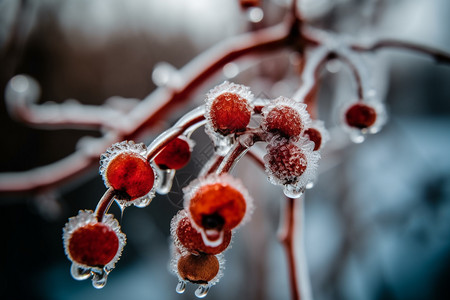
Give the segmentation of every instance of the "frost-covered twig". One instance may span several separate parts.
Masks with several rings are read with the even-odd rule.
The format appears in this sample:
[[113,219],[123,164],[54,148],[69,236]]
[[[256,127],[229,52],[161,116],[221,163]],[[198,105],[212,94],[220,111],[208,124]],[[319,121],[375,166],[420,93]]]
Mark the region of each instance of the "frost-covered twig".
[[351,49],[357,51],[374,51],[383,49],[390,48],[405,50],[409,50],[421,53],[430,56],[434,59],[439,63],[450,63],[450,53],[434,48],[419,44],[393,39],[380,39],[371,45],[367,45],[355,44],[351,45]]

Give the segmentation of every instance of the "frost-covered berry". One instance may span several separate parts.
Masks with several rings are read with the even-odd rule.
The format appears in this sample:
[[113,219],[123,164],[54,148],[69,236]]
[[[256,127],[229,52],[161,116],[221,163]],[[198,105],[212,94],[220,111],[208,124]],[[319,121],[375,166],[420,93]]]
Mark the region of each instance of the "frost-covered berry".
[[133,204],[137,206],[144,206],[149,204],[150,200],[154,195],[154,189],[156,177],[154,169],[145,157],[146,149],[145,145],[141,144],[136,144],[131,141],[126,141],[112,145],[102,156],[100,163],[100,172],[106,186],[115,190],[115,199],[122,205],[127,206]]
[[227,81],[207,92],[206,105],[207,131],[215,132],[221,135],[227,135],[238,132],[244,131],[249,123],[253,110],[252,102],[254,97],[247,86],[231,83]]
[[208,254],[218,254],[226,250],[229,245],[231,241],[232,233],[230,230],[225,231],[224,234],[222,243],[217,246],[213,247],[207,246],[203,241],[201,233],[195,229],[192,225],[187,213],[185,210],[180,210],[177,214],[172,220],[171,225],[171,233],[175,244],[180,248],[184,247],[187,251],[196,253],[200,252]]
[[186,253],[180,257],[177,264],[177,268],[179,276],[183,279],[197,284],[206,284],[213,280],[219,273],[220,268],[220,264],[218,259],[215,255],[205,254],[194,254]]
[[262,109],[263,118],[261,126],[265,131],[277,134],[287,138],[296,137],[300,136],[305,129],[309,127],[310,119],[308,112],[306,110],[306,105],[285,97],[279,97]]
[[102,222],[98,222],[92,211],[79,211],[78,215],[69,219],[63,230],[63,237],[65,252],[69,259],[78,267],[88,269],[103,270],[101,269],[111,270],[120,257],[121,253],[126,241],[126,237],[121,231],[118,222],[114,219],[112,215],[105,215]]
[[317,167],[317,163],[320,157],[319,153],[313,151],[315,144],[304,138],[302,138],[297,141],[273,138],[267,146],[267,153],[264,157],[266,171],[269,175],[269,179],[273,184],[280,185],[293,185],[302,188],[306,186],[310,182],[314,180]]
[[253,201],[240,181],[227,174],[223,174],[219,176],[213,174],[192,182],[184,189],[185,195],[184,206],[192,222],[192,225],[201,232],[205,244],[214,247],[222,243],[224,232],[232,230],[246,220],[253,208]]
[[314,151],[317,151],[323,148],[324,144],[329,140],[329,136],[328,132],[324,126],[323,122],[319,120],[313,120],[309,128],[305,130],[304,135],[306,137],[311,141],[314,142]]
[[375,108],[362,102],[357,102],[348,108],[345,113],[345,120],[348,126],[360,129],[365,129],[370,127],[375,124],[377,117],[377,113]]
[[173,140],[155,157],[154,161],[157,166],[162,170],[166,170],[170,169],[177,170],[183,168],[189,162],[191,155],[192,150],[193,142],[184,137],[178,137]]

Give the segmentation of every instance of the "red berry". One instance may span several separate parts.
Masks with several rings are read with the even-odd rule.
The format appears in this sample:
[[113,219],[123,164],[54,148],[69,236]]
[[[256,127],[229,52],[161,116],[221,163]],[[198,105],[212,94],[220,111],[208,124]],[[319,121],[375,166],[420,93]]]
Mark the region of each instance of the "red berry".
[[214,130],[224,135],[237,132],[244,131],[249,123],[250,121],[252,111],[248,104],[247,100],[234,93],[227,93],[229,92],[218,95],[211,104],[209,115]]
[[191,252],[202,252],[208,254],[218,254],[226,250],[229,245],[231,240],[232,234],[230,230],[225,231],[222,243],[218,246],[214,247],[206,246],[204,242],[200,233],[194,228],[192,226],[191,222],[187,216],[178,221],[176,232],[177,238],[184,247]]
[[300,136],[309,125],[310,121],[310,117],[306,110],[306,105],[295,101],[289,98],[279,97],[262,109],[263,117],[262,128],[268,132],[275,133],[287,138],[296,137]]
[[230,230],[237,226],[243,220],[246,210],[246,202],[241,192],[228,185],[225,185],[221,183],[217,183],[213,184],[209,184],[204,186],[200,186],[196,192],[192,197],[190,201],[189,210],[194,222],[200,227],[205,229]]
[[268,155],[266,156],[266,160],[268,168],[271,174],[283,182],[283,184],[288,184],[295,183],[300,176],[304,173],[307,167],[307,160],[306,156],[298,146],[292,143],[287,143],[269,147],[268,148]]
[[155,158],[154,161],[158,166],[162,170],[172,169],[177,170],[182,168],[189,162],[191,155],[191,148],[188,142],[184,139],[180,138],[176,138],[169,143]]
[[187,254],[180,257],[177,264],[178,273],[181,278],[197,284],[206,284],[214,279],[219,272],[220,266],[219,262],[216,256],[207,254],[201,254],[197,255],[191,254]]
[[296,136],[300,135],[303,129],[303,125],[301,121],[300,117],[296,111],[292,108],[285,106],[280,107],[276,107],[270,111],[266,117],[265,116],[266,127],[268,131],[278,133],[286,137]]
[[345,114],[345,120],[350,127],[354,127],[360,129],[365,129],[371,126],[375,123],[377,117],[377,113],[375,108],[360,102],[354,104],[348,108]]
[[307,135],[310,141],[314,142],[314,151],[316,151],[320,149],[322,142],[322,135],[319,130],[318,130],[314,128],[310,128],[305,131],[305,135]]
[[75,230],[72,234],[68,242],[68,253],[73,261],[83,265],[102,268],[113,260],[119,249],[119,240],[117,234],[110,228],[104,224],[100,223],[96,223],[92,224],[88,224]]
[[155,176],[152,168],[145,158],[133,152],[124,152],[118,154],[112,158],[106,168],[105,176],[107,181],[112,188],[121,193],[126,200],[132,200],[144,196],[150,192],[154,184]]

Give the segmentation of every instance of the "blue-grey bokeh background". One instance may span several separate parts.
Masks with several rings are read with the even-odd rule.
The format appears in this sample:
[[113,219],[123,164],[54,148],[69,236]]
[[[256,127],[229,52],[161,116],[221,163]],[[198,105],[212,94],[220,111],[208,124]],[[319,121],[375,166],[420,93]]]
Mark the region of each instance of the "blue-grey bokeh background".
[[[306,247],[314,298],[355,300],[390,299],[449,299],[450,256],[450,68],[421,55],[403,51],[384,51],[376,60],[375,72],[381,76],[390,117],[383,131],[360,145],[348,144],[340,150],[324,152],[319,180],[315,188],[307,193],[305,219]],[[163,1],[135,0],[130,1],[82,0],[1,0],[0,6],[0,85],[2,93],[8,80],[15,74],[26,73],[36,78],[42,86],[42,102],[74,98],[85,104],[101,104],[111,96],[142,99],[155,88],[152,79],[153,68],[159,61],[167,61],[178,69],[200,52],[224,38],[249,29],[245,15],[234,0]],[[160,196],[146,209],[129,208],[121,221],[129,243],[103,291],[93,289],[89,282],[76,282],[69,275],[70,264],[64,255],[61,238],[62,228],[68,217],[75,215],[79,209],[94,208],[105,189],[96,170],[56,192],[39,195],[5,195],[0,198],[0,299],[190,299],[194,298],[192,286],[182,296],[175,293],[176,278],[166,271],[169,258],[168,236],[170,219],[181,206],[180,188],[190,181],[212,149],[201,132],[194,136],[198,141],[191,164],[177,174],[174,192],[166,196]],[[245,159],[236,174],[243,179],[256,201],[256,210],[251,222],[236,233],[232,248],[226,252],[225,277],[210,291],[209,299],[290,299],[284,253],[276,238],[282,192],[268,183],[264,174]],[[429,45],[450,51],[450,2],[445,0],[363,1],[339,0],[305,1],[306,15],[315,25],[367,40],[379,36],[399,38]],[[89,131],[32,129],[11,119],[7,114],[2,94],[0,125],[2,138],[0,171],[20,171],[47,164],[72,153],[80,136],[99,134]],[[271,96],[288,95],[296,82],[286,53],[281,53],[246,71],[233,80],[250,85],[254,93]],[[354,92],[347,69],[329,67],[338,73],[325,72],[320,91],[321,114],[330,128],[338,123],[330,107],[332,102]],[[266,25],[282,19],[284,0],[264,1]],[[147,141],[175,121],[177,114],[161,123]],[[341,144],[341,135],[336,135],[329,147]],[[223,80],[220,74],[206,89]],[[200,104],[204,97],[200,92],[195,101]],[[179,115],[195,104],[179,109]],[[373,15],[374,6],[381,12]],[[120,211],[112,209],[120,218]]]

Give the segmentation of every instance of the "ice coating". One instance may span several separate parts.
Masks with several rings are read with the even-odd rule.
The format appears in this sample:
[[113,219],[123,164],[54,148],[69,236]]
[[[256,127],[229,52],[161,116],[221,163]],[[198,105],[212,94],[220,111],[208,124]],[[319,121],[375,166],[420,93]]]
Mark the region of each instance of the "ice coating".
[[[283,186],[288,184],[303,188],[310,182],[314,181],[317,172],[318,160],[320,159],[320,155],[317,151],[313,151],[314,147],[314,143],[305,138],[301,137],[298,141],[289,140],[274,136],[268,144],[266,148],[268,153],[264,157],[265,167],[266,171],[269,176],[269,181],[274,184]],[[300,170],[299,164],[303,167]]]
[[217,86],[209,91],[206,96],[205,110],[206,110],[205,116],[207,120],[206,131],[209,134],[215,132],[221,135],[225,136],[232,133],[245,130],[245,129],[249,122],[253,111],[253,106],[252,102],[254,97],[249,88],[245,86],[225,81],[225,82]]
[[[139,159],[146,164],[148,164],[148,172],[151,168],[153,172],[153,182],[152,187],[145,191],[143,195],[131,200],[122,198],[119,194],[114,197],[121,207],[126,207],[133,204],[138,207],[144,207],[149,204],[155,195],[155,190],[159,183],[159,177],[152,163],[148,163],[145,157],[147,151],[146,146],[142,143],[137,144],[132,141],[124,141],[114,144],[109,148],[108,148],[105,153],[101,155],[100,162],[100,166],[99,170],[106,187],[111,188],[111,183],[108,179],[107,173],[108,167],[115,159],[124,155],[125,154],[131,154],[134,159]],[[138,179],[137,184],[134,190],[141,188]]]
[[263,121],[262,119],[261,127],[266,131],[281,135],[286,138],[297,137],[303,133],[305,129],[309,127],[311,122],[310,117],[306,109],[306,104],[298,102],[289,98],[280,96],[271,102],[262,109]]
[[[85,265],[75,261],[70,254],[69,247],[70,240],[74,232],[80,228],[99,223],[95,215],[92,211],[88,210],[80,210],[77,216],[71,217],[68,221],[63,229],[63,240],[65,252],[68,258],[73,262],[82,267],[86,269],[90,269],[99,271],[100,267]],[[115,264],[119,259],[121,255],[123,248],[126,243],[126,238],[125,234],[121,232],[120,226],[117,220],[110,214],[106,214],[103,218],[101,224],[105,225],[117,235],[118,241],[118,248],[116,253],[112,260],[103,267],[108,272],[114,268]]]

